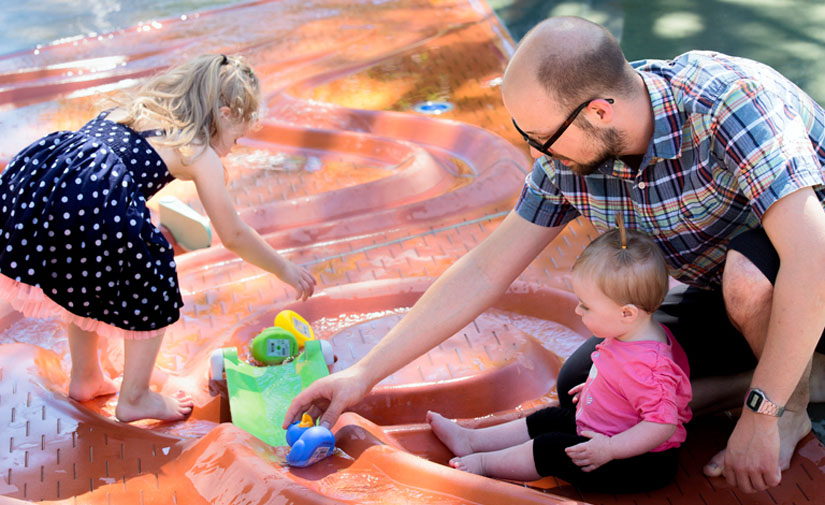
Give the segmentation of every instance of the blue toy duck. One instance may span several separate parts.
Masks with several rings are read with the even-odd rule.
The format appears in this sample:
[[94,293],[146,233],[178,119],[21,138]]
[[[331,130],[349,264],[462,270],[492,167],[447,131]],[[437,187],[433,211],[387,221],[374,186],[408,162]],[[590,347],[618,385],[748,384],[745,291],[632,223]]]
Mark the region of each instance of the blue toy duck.
[[292,423],[287,430],[286,440],[291,449],[287,456],[287,462],[290,466],[299,467],[307,467],[331,455],[335,447],[335,437],[328,428],[321,426],[315,426],[312,417],[305,413],[302,417],[301,421]]

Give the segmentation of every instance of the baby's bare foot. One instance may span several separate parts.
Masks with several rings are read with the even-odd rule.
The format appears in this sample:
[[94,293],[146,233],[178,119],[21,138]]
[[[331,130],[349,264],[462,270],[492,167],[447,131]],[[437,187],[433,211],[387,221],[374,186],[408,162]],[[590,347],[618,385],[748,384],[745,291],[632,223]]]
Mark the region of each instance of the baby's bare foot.
[[428,410],[427,416],[427,420],[436,436],[446,445],[455,456],[464,456],[473,453],[470,437],[471,430],[463,427],[452,421],[445,418],[439,414]]
[[81,377],[77,375],[72,375],[68,390],[68,395],[73,399],[80,402],[88,401],[99,396],[111,395],[118,391],[118,386],[113,380],[104,374],[91,377]]
[[478,453],[476,454],[471,454],[461,457],[457,457],[450,460],[450,466],[459,470],[479,475],[485,476],[482,455]]
[[173,397],[167,396],[148,390],[130,399],[120,396],[115,412],[117,419],[123,422],[130,422],[142,419],[155,419],[167,421],[182,420],[192,412],[193,404],[192,398],[181,390]]

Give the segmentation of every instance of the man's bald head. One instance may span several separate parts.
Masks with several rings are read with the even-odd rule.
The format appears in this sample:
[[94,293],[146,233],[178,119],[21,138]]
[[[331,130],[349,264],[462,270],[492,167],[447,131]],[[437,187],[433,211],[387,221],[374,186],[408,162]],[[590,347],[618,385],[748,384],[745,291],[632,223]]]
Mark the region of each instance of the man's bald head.
[[573,107],[586,100],[603,96],[630,94],[634,80],[634,72],[627,62],[615,38],[604,27],[581,18],[573,17],[552,17],[538,24],[525,35],[508,66],[504,77],[505,85],[514,83],[537,82],[553,100],[566,107]]

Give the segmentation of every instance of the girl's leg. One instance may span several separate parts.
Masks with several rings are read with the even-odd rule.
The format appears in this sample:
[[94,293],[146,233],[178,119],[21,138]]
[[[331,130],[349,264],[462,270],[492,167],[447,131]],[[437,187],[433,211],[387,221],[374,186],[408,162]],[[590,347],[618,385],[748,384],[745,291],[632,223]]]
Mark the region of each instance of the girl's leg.
[[154,392],[149,389],[150,380],[163,335],[148,339],[124,339],[124,371],[122,384],[115,415],[121,421],[127,422],[143,419],[177,420],[182,419],[192,412],[193,400],[183,392],[179,392],[174,398]]
[[491,452],[481,452],[455,458],[450,461],[451,466],[460,470],[490,477],[524,481],[533,481],[541,478],[536,469],[533,454],[533,439],[528,441],[505,449]]
[[85,331],[70,323],[68,327],[68,337],[71,360],[71,371],[68,391],[69,397],[81,402],[90,400],[98,396],[113,394],[117,392],[117,384],[104,373],[101,367],[98,354],[98,346],[99,336],[94,332]]
[[473,453],[494,451],[519,445],[530,440],[526,419],[522,418],[497,425],[478,429],[466,428],[434,412],[429,411],[427,415],[427,419],[437,437],[457,456],[465,456]]

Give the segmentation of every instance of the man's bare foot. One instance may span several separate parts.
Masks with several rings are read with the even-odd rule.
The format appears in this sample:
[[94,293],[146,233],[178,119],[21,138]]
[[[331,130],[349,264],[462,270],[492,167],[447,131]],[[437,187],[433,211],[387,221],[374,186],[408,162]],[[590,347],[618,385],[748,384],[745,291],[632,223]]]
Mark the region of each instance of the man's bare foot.
[[450,466],[459,470],[479,475],[485,475],[482,454],[479,453],[475,454],[471,454],[460,457],[452,458],[449,462]]
[[128,399],[124,397],[122,391],[115,412],[116,418],[123,422],[130,422],[143,419],[156,419],[166,421],[182,420],[192,412],[193,404],[192,397],[180,390],[173,398],[148,390],[138,395]]
[[779,419],[780,447],[780,451],[779,464],[782,471],[787,470],[790,466],[790,462],[796,447],[800,440],[809,434],[812,429],[812,424],[806,408],[799,412],[786,411],[784,415]]
[[452,421],[445,418],[439,414],[428,410],[427,416],[427,420],[433,431],[440,441],[446,445],[455,456],[465,456],[473,453],[470,437],[471,430],[463,427]]
[[812,363],[809,383],[810,399],[810,403],[820,403],[825,402],[825,355],[818,352],[813,353]]
[[82,402],[88,401],[99,396],[111,395],[118,391],[118,385],[109,377],[102,373],[91,377],[80,377],[77,373],[71,376],[68,392],[68,396],[77,401]]
[[[798,412],[787,411],[779,420],[780,444],[779,466],[782,471],[787,470],[790,466],[790,462],[798,442],[808,434],[812,428],[811,422],[806,411]],[[722,475],[724,470],[725,450],[721,450],[703,468],[704,474],[708,476],[714,477]]]
[[713,477],[717,477],[721,476],[724,470],[725,448],[714,455],[708,463],[703,467],[703,471],[706,476]]

